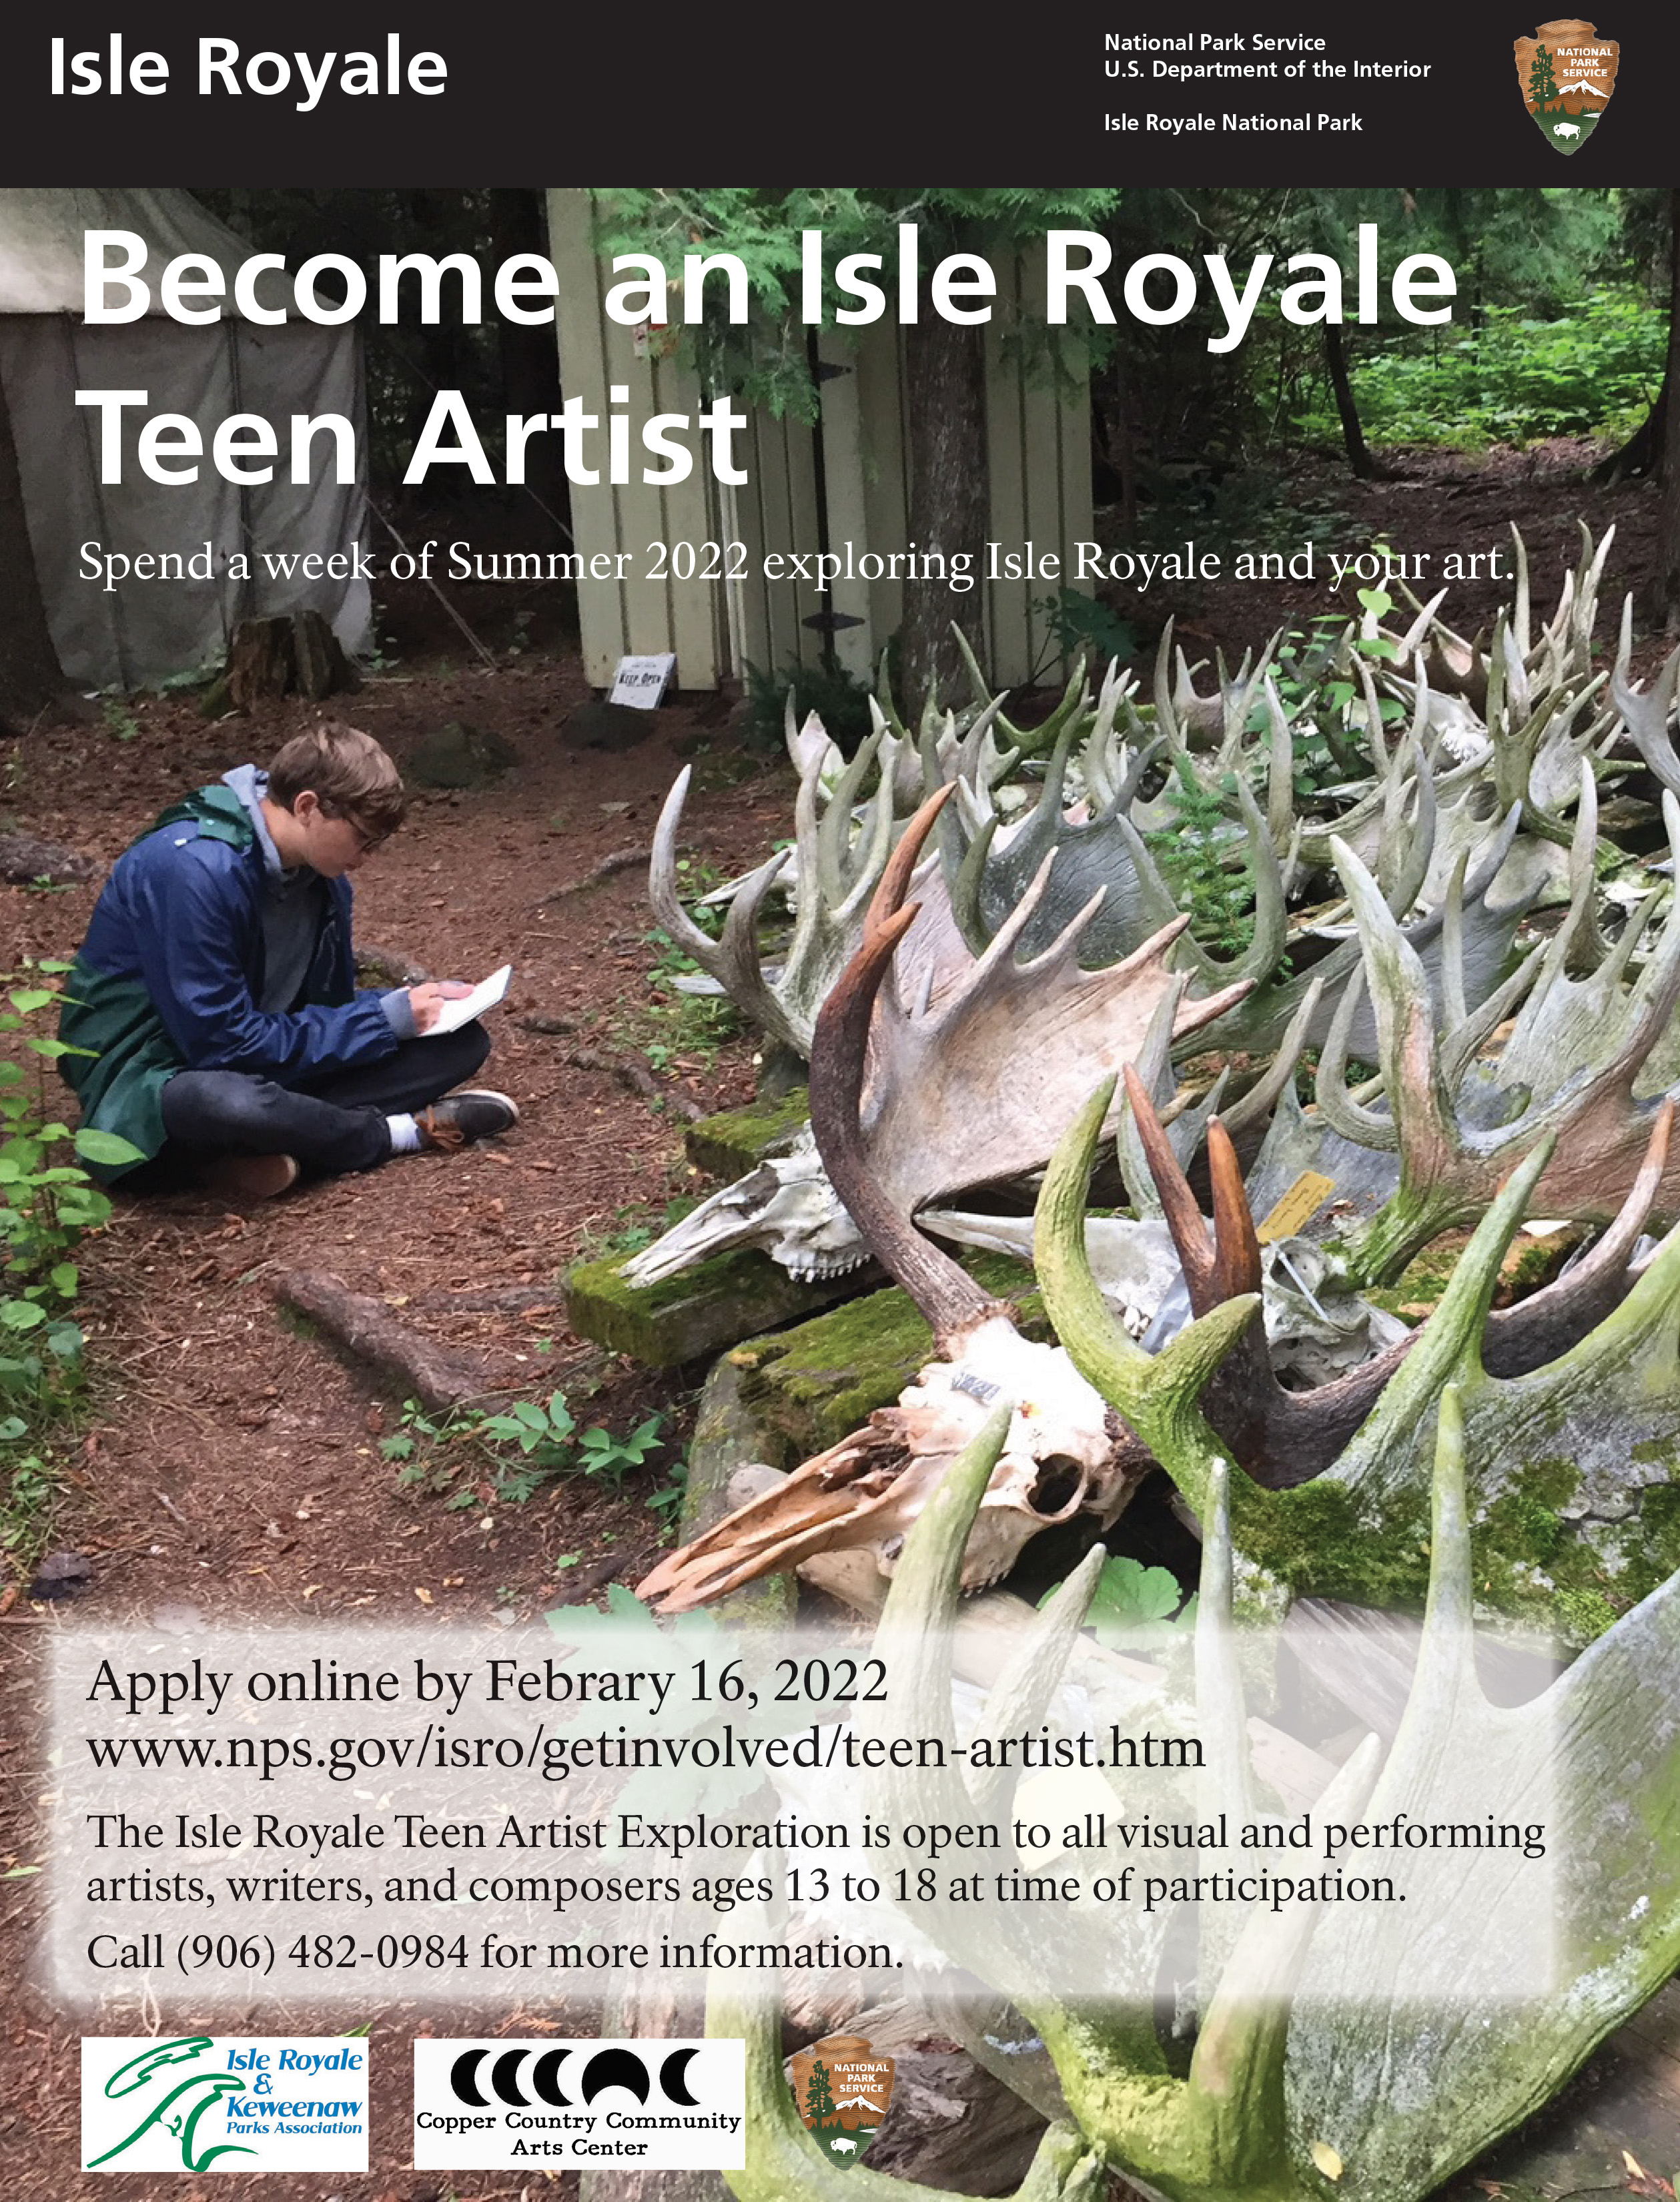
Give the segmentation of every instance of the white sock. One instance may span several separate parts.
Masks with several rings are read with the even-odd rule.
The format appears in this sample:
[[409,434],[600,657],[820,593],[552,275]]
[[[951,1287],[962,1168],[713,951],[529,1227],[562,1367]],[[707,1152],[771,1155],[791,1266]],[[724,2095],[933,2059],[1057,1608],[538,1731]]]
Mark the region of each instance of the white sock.
[[419,1127],[414,1116],[407,1113],[387,1116],[386,1121],[391,1142],[391,1151],[394,1155],[420,1151],[422,1143]]

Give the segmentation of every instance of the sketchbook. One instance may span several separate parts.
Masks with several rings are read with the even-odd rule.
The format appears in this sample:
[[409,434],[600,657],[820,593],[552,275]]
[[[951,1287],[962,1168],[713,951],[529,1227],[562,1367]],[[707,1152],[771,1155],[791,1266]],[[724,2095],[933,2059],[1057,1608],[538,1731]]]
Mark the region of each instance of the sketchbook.
[[511,976],[512,964],[507,963],[482,981],[470,994],[444,1002],[438,1017],[420,1037],[432,1037],[455,1031],[500,1002],[505,996]]

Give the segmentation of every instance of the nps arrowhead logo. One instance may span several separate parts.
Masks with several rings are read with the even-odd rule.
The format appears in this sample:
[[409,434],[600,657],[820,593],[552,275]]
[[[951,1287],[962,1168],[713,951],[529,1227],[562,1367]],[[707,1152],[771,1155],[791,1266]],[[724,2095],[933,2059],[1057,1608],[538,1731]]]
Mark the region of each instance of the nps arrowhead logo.
[[1513,41],[1516,66],[1524,104],[1542,133],[1559,152],[1576,153],[1593,132],[1613,91],[1619,53],[1618,42],[1599,38],[1593,24],[1575,18],[1542,23],[1533,38],[1521,37]]
[[895,2077],[895,2059],[875,2052],[866,2038],[837,2034],[797,2052],[791,2060],[791,2082],[796,2105],[808,2130],[837,2165],[855,2165],[873,2140],[890,2105]]

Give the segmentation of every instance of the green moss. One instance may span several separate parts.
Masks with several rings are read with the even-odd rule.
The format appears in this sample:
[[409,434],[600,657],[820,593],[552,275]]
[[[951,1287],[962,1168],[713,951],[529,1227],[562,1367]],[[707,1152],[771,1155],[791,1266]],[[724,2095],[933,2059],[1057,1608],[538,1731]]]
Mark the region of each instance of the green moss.
[[1379,1527],[1347,1486],[1324,1477],[1282,1493],[1266,1493],[1244,1476],[1232,1481],[1231,1514],[1234,1543],[1243,1557],[1287,1583],[1295,1594],[1327,1597],[1401,1610],[1421,1607],[1428,1587],[1428,1501],[1421,1494],[1403,1510],[1389,1510]]
[[1606,1591],[1618,1610],[1626,1610],[1657,1589],[1680,1569],[1680,1487],[1667,1484],[1646,1487],[1642,1494],[1634,1537],[1630,1542],[1626,1563],[1609,1581]]
[[[1471,1531],[1472,1585],[1477,1604],[1521,1619],[1574,1646],[1584,1646],[1611,1626],[1618,1616],[1680,1568],[1680,1490],[1665,1485],[1646,1491],[1629,1561],[1620,1573],[1610,1576],[1599,1553],[1560,1513],[1578,1487],[1578,1474],[1571,1461],[1541,1461],[1490,1504]],[[1398,1510],[1390,1501],[1380,1522],[1363,1511],[1348,1487],[1327,1477],[1283,1493],[1266,1493],[1244,1478],[1233,1484],[1231,1512],[1234,1542],[1242,1558],[1285,1584],[1293,1595],[1330,1597],[1395,1610],[1420,1610],[1427,1596],[1430,1533],[1427,1493],[1419,1492]]]
[[1525,1490],[1504,1494],[1489,1510],[1489,1527],[1508,1533],[1511,1541],[1522,1548],[1539,1564],[1549,1563],[1557,1555],[1564,1536],[1564,1525],[1560,1516]]
[[650,1286],[637,1286],[625,1277],[620,1260],[609,1259],[580,1263],[563,1281],[568,1324],[579,1334],[655,1367],[672,1367],[725,1350],[743,1335],[808,1316],[855,1287],[853,1276],[810,1284],[801,1283],[755,1249],[723,1253]]
[[692,1123],[684,1133],[684,1149],[689,1161],[699,1170],[731,1181],[746,1174],[771,1150],[800,1129],[809,1119],[808,1095],[802,1086],[777,1097],[757,1101],[745,1108],[720,1113]]
[[1583,1646],[1611,1628],[1617,1618],[1616,1610],[1601,1591],[1577,1587],[1561,1592],[1557,1601],[1559,1610],[1565,1622],[1569,1640]]
[[[933,1353],[931,1329],[907,1294],[889,1287],[770,1337],[752,1339],[737,1346],[731,1359],[743,1372],[743,1398],[759,1417],[785,1434],[802,1457],[825,1449],[857,1428],[877,1409],[891,1404]],[[968,1256],[963,1264],[990,1292],[1014,1301],[1023,1334],[1047,1339],[1051,1334],[1030,1269],[1002,1256],[984,1253]]]
[[1576,1496],[1581,1480],[1578,1464],[1565,1457],[1526,1463],[1522,1473],[1522,1493],[1544,1508],[1560,1513]]
[[1448,1287],[1466,1241],[1462,1233],[1454,1233],[1448,1242],[1431,1244],[1413,1258],[1394,1284],[1365,1287],[1366,1297],[1383,1310],[1415,1327],[1440,1300]]

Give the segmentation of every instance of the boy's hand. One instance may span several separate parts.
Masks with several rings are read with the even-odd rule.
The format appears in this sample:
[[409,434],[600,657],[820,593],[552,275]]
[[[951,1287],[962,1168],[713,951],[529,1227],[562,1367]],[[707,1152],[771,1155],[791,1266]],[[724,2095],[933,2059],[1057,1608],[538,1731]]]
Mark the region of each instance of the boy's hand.
[[416,1033],[426,1033],[436,1022],[445,1002],[467,997],[474,991],[467,983],[454,980],[427,982],[408,990]]

